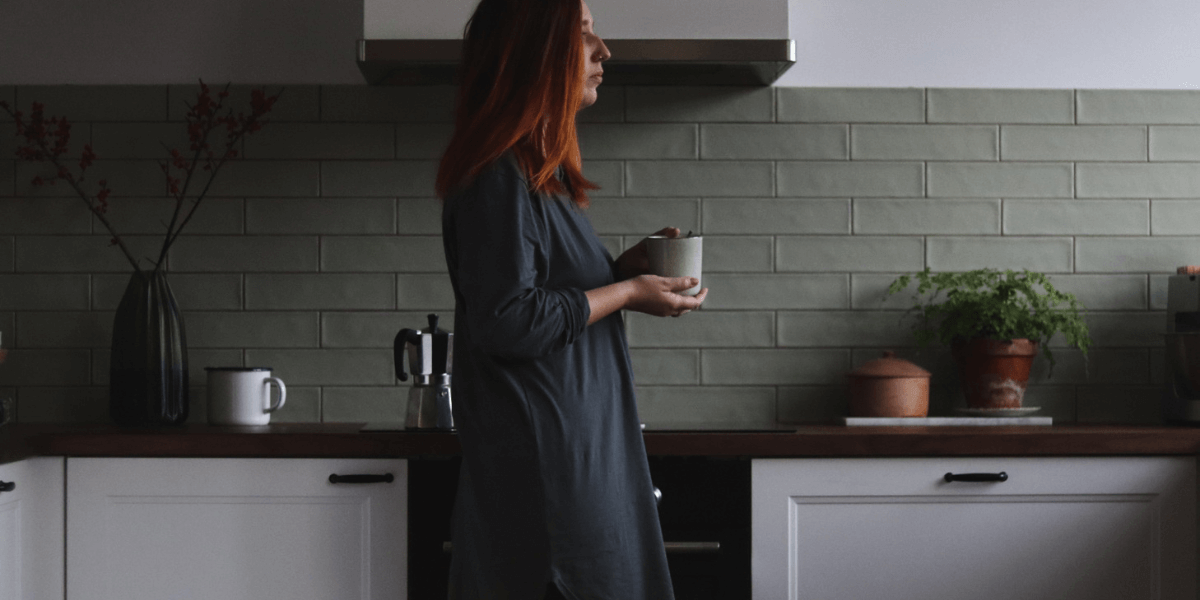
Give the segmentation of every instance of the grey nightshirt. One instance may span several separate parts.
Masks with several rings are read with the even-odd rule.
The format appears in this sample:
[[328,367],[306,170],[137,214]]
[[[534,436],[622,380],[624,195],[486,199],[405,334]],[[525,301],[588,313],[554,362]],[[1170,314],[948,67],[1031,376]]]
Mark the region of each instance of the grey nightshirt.
[[464,454],[453,515],[450,595],[451,600],[537,600],[551,582],[569,599],[670,600],[673,595],[636,407],[633,377],[621,315],[618,311],[588,327],[590,311],[585,292],[614,282],[613,260],[594,232],[587,215],[568,198],[531,193],[511,153],[503,155],[467,187],[444,200],[443,243],[456,301],[452,384],[454,418]]

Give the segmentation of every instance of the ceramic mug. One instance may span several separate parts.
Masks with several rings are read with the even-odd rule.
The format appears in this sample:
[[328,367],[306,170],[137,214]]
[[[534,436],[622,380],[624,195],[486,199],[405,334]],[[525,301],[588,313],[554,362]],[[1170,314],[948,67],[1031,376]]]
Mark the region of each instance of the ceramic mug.
[[650,273],[665,277],[695,277],[699,283],[693,287],[678,293],[691,296],[698,294],[702,287],[701,277],[702,265],[702,236],[679,237],[675,238],[657,235],[647,237],[647,251]]
[[[284,406],[286,398],[286,388],[282,380],[272,376],[272,369],[268,367],[207,367],[207,411],[209,424],[234,425],[267,425],[270,421],[271,413]],[[271,384],[278,387],[278,403],[271,404]]]

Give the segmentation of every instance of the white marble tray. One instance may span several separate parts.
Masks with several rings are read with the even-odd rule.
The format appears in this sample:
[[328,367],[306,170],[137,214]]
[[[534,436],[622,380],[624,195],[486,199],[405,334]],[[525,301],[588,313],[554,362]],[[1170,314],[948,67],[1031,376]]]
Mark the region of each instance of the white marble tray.
[[1015,426],[1048,426],[1053,424],[1053,418],[1048,416],[1026,416],[1022,417],[940,417],[906,418],[854,417],[843,417],[845,425],[850,426]]

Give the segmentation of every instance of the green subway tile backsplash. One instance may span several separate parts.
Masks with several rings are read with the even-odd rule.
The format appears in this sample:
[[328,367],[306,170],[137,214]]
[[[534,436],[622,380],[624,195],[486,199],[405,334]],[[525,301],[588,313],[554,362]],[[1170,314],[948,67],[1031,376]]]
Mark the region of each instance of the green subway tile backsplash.
[[774,171],[773,164],[768,161],[639,161],[627,161],[627,193],[634,196],[680,196],[695,197],[703,195],[730,196],[756,196],[771,195],[773,186],[772,177]]
[[245,140],[245,158],[252,159],[390,159],[395,157],[394,128],[375,124],[329,123],[271,123]]
[[978,160],[998,160],[998,127],[981,125],[852,125],[850,133],[852,151],[851,158],[857,160],[938,160],[955,161]]
[[932,88],[927,91],[926,115],[928,123],[984,123],[988,124],[1035,123],[1074,123],[1073,90],[1032,89],[988,89]]
[[439,160],[448,143],[453,131],[453,125],[449,123],[395,123],[395,142],[394,157],[398,159],[429,160]]
[[1010,199],[1004,201],[1004,234],[1013,235],[1148,235],[1150,231],[1150,201],[1141,199],[1119,200],[1059,200],[1055,201]]
[[648,235],[662,228],[658,225],[679,227],[684,233],[688,231],[700,231],[700,200],[696,198],[607,198],[593,203],[589,210],[593,227],[598,234]]
[[740,199],[706,198],[703,202],[704,234],[850,234],[850,199],[796,198],[748,198]]
[[1070,237],[984,236],[969,237],[963,236],[931,236],[927,243],[928,266],[935,271],[965,271],[983,268],[1004,269],[1028,269],[1050,273],[1071,273],[1073,269],[1072,241]]
[[1200,199],[1188,200],[1157,200],[1150,201],[1151,223],[1151,234],[1156,235],[1195,235],[1200,234]]
[[1077,184],[1076,193],[1079,198],[1128,198],[1135,197],[1158,198],[1191,198],[1200,197],[1200,174],[1195,163],[1185,162],[1129,163],[1106,162],[1102,163],[1081,163],[1076,166]]
[[245,211],[245,231],[249,234],[284,234],[295,233],[318,234],[391,234],[395,232],[395,201],[390,198],[344,198],[333,201],[315,198],[276,199],[272,198],[254,198],[246,200]]
[[[890,348],[934,371],[933,409],[945,415],[959,402],[950,354],[940,347],[918,351],[904,319],[911,295],[885,296],[886,286],[901,272],[988,267],[1041,270],[1087,305],[1096,348],[1086,370],[1081,354],[1062,350],[1053,380],[1039,361],[1029,396],[1060,422],[1155,422],[1167,277],[1179,265],[1200,263],[1200,91],[1051,89],[603,87],[598,104],[579,115],[584,174],[603,188],[591,193],[593,227],[613,254],[665,225],[705,234],[706,306],[677,320],[625,314],[644,419],[685,413],[697,421],[823,421],[846,414],[844,372]],[[275,421],[400,420],[406,388],[393,379],[390,344],[398,328],[422,326],[431,311],[452,329],[454,300],[441,253],[440,205],[432,189],[439,157],[452,131],[453,87],[289,86],[264,130],[247,141],[243,158],[226,165],[196,218],[170,253],[170,278],[188,324],[196,410],[202,407],[204,366],[268,363],[299,393],[295,409]],[[25,421],[104,421],[111,316],[130,276],[122,258],[67,187],[33,187],[28,180],[45,169],[12,159],[14,127],[0,123],[0,327],[11,354],[0,370],[0,385],[16,388]],[[152,256],[172,207],[158,168],[161,144],[184,145],[182,100],[193,96],[195,86],[0,86],[0,98],[25,104],[37,99],[76,123],[74,142],[90,141],[100,158],[88,175],[106,176],[114,193],[109,214],[139,255]],[[238,85],[234,97],[256,86]]]
[[1200,94],[1190,90],[1078,90],[1077,95],[1077,106],[1078,124],[1098,123],[1196,124],[1200,124]]
[[638,313],[628,313],[626,321],[630,346],[639,348],[664,347],[678,348],[735,347],[770,347],[775,345],[775,314],[768,311],[752,311],[730,312],[714,310],[697,310],[686,319],[660,318]]
[[[22,274],[0,273],[0,310],[87,310],[89,306],[89,276],[85,274]],[[5,346],[12,346],[7,341]]]
[[309,348],[319,345],[319,319],[317,312],[283,311],[275,312],[263,311],[245,312],[223,311],[190,311],[185,316],[189,347],[204,348]]
[[398,197],[422,197],[430,194],[436,175],[436,161],[335,161],[331,160],[320,163],[314,161],[311,168],[320,172],[319,193],[322,197],[371,196]]
[[703,251],[704,271],[712,273],[728,273],[771,272],[774,264],[773,253],[774,240],[768,236],[708,236],[705,240]]
[[0,197],[10,197],[15,195],[16,183],[15,174],[16,160],[6,160],[0,159]]
[[1002,161],[1144,161],[1147,157],[1147,129],[1140,126],[1078,126],[1060,125],[1044,126],[1022,125],[1003,125],[1000,129],[1001,138],[1000,143]]
[[7,272],[12,272],[14,268],[15,239],[9,235],[8,237],[0,237],[0,273]]
[[376,86],[354,85],[327,85],[320,88],[320,120],[327,122],[355,121],[360,122],[453,123],[454,90],[453,86]]
[[23,347],[34,348],[103,348],[111,345],[113,313],[102,311],[67,312],[58,311],[26,311],[19,314],[17,320],[18,337],[11,341]]
[[578,133],[582,155],[592,159],[697,159],[697,126],[691,123],[677,124],[645,123],[641,124],[594,123],[590,124],[580,124]]
[[[113,196],[164,197],[167,191],[160,168],[155,162],[147,160],[110,160],[99,157],[88,172],[93,175],[102,171]],[[31,180],[38,175],[45,178],[54,175],[54,168],[46,164],[23,161],[12,163],[0,160],[0,195],[14,195],[20,197],[32,197],[45,198],[49,197],[74,198],[78,201],[76,193],[61,181],[52,185],[32,185]],[[15,167],[8,175],[13,186],[6,185],[4,168],[5,164]],[[211,196],[216,197],[224,194],[214,189]],[[238,175],[234,175],[229,182],[235,185]],[[244,165],[237,170],[243,173],[248,170]],[[294,186],[297,182],[288,182],[284,187]],[[268,171],[260,170],[259,175],[265,175]],[[102,156],[97,148],[97,155]]]
[[[258,85],[236,84],[229,87],[229,101],[244,102],[250,98],[253,89],[264,88],[267,94],[272,95],[285,88],[280,100],[271,110],[269,119],[273,122],[293,122],[312,123],[320,120],[322,86],[314,85]],[[198,84],[167,85],[168,119],[172,121],[184,121],[189,108],[187,104],[193,102],[201,89]],[[211,86],[209,90],[218,91],[217,86]],[[225,89],[222,84],[219,89]]]
[[920,88],[776,88],[778,122],[866,123],[921,123],[925,121],[925,90]]
[[920,196],[924,194],[924,180],[921,162],[847,161],[803,161],[778,162],[778,196],[812,197],[853,196],[877,197]]
[[886,199],[855,199],[854,204],[854,234],[944,234],[994,235],[1000,233],[1001,201],[997,199],[923,199],[890,198]]
[[167,86],[139,85],[59,85],[55,86],[28,85],[17,86],[16,102],[27,108],[35,102],[43,103],[46,117],[67,116],[71,122],[108,121],[165,121],[168,115]]
[[[110,198],[105,218],[122,234],[147,234],[153,236],[161,234],[165,223],[170,221],[175,209],[175,202],[159,198],[136,198],[120,196]],[[223,198],[214,196],[204,199],[203,209],[196,212],[185,230],[191,234],[241,234],[247,232],[245,226],[246,202],[241,198]],[[59,225],[70,224],[77,214],[87,218],[91,214],[80,209],[78,197],[57,199],[33,199],[37,203],[50,202],[66,204],[58,216]],[[106,232],[103,224],[93,216],[90,231],[101,235]],[[60,231],[57,233],[81,233],[76,231]],[[18,223],[24,223],[23,217]],[[282,233],[293,233],[289,230]]]
[[1154,161],[1191,161],[1200,160],[1200,126],[1149,126],[1149,160]]
[[848,155],[847,127],[843,125],[748,124],[714,124],[701,124],[700,157],[706,159],[765,159],[769,160],[822,159],[847,159]]
[[[649,87],[625,87],[625,121],[633,122],[771,122],[774,110],[774,90],[769,88],[651,86]],[[602,90],[601,95],[608,93]]]
[[[23,236],[17,235],[16,240],[16,271],[29,273],[44,272],[128,272],[130,264],[124,255],[116,251],[97,251],[108,250],[109,236]],[[141,236],[125,236],[125,243],[135,258],[156,258],[160,247],[159,240]],[[147,266],[149,261],[143,260],[142,265]]]
[[[87,211],[80,208],[78,199],[64,198],[0,198],[0,234],[87,234],[91,232],[92,215]],[[115,212],[118,204],[129,202],[129,199],[115,199],[111,200],[110,211]]]
[[[94,148],[103,148],[103,154],[98,153],[99,157],[110,159],[158,159],[163,156],[163,144],[182,151],[188,148],[190,143],[186,130],[177,123],[161,122],[146,123],[142,122],[98,122],[92,124],[90,141]],[[6,144],[14,140],[7,138],[0,142],[0,151],[7,151]],[[0,131],[0,135],[10,132]]]
[[928,196],[933,197],[1007,197],[1068,198],[1072,196],[1072,164],[1068,163],[996,162],[939,162],[929,161],[928,166]]

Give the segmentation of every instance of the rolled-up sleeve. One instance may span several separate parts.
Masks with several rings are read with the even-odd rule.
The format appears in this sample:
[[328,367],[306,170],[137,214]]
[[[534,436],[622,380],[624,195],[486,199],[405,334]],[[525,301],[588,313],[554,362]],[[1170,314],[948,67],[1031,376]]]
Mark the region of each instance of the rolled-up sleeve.
[[522,177],[510,161],[501,160],[484,171],[468,190],[453,200],[454,248],[457,260],[456,285],[465,305],[465,313],[480,349],[489,354],[513,358],[532,358],[546,355],[570,345],[586,328],[590,310],[585,291],[577,288],[548,288],[543,286],[547,264],[546,250],[549,236],[542,212],[535,203],[548,201],[530,194]]

